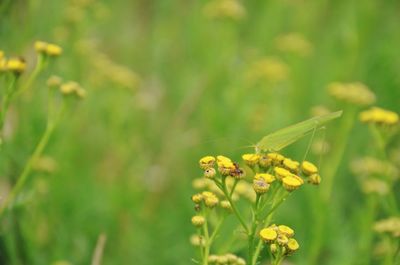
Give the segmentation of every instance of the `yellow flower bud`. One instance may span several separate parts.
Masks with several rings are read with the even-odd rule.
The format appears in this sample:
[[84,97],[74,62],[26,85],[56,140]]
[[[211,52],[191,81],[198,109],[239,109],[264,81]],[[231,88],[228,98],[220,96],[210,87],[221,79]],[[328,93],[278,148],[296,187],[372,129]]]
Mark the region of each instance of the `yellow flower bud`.
[[7,70],[8,70],[16,74],[20,74],[25,71],[26,65],[24,59],[20,58],[12,58],[8,60],[7,59],[6,66]]
[[282,179],[283,187],[288,191],[293,191],[299,188],[302,184],[302,182],[297,178],[293,176],[287,176],[289,177],[285,177]]
[[279,233],[282,234],[286,235],[288,237],[292,237],[294,234],[294,230],[289,227],[285,225],[279,225],[278,228]]
[[196,215],[197,216],[193,216],[191,220],[192,224],[197,227],[202,227],[200,226],[204,225],[205,221],[205,218],[202,216]]
[[260,167],[265,168],[263,169],[270,167],[272,163],[272,159],[265,155],[261,156],[260,155],[259,161],[259,163],[258,161]]
[[318,172],[318,168],[312,163],[307,161],[303,161],[301,165],[301,168],[304,173],[305,174],[309,176],[313,174],[319,173]]
[[276,240],[278,236],[278,233],[272,228],[268,227],[261,230],[259,234],[261,239],[265,242],[268,243],[270,243]]
[[273,254],[277,253],[278,249],[278,245],[274,243],[270,245],[270,250],[272,254]]
[[269,190],[270,184],[267,183],[264,179],[260,178],[258,179],[254,179],[253,182],[253,187],[254,191],[258,194],[263,194],[267,192]]
[[220,205],[223,209],[230,210],[228,211],[232,210],[232,207],[229,201],[228,200],[224,200],[220,202]]
[[197,204],[201,202],[203,199],[203,195],[201,194],[193,194],[191,198],[193,202]]
[[288,241],[287,245],[286,246],[288,253],[292,253],[298,250],[299,249],[299,245],[297,241],[295,239],[291,238]]
[[53,75],[53,76],[50,77],[47,81],[47,86],[51,88],[55,87],[59,87],[61,85],[62,81],[62,79],[58,76]]
[[292,159],[286,158],[283,161],[283,166],[287,169],[293,173],[297,174],[299,169],[299,162],[291,160]]
[[41,41],[37,41],[34,43],[34,47],[36,51],[36,52],[41,53],[45,53],[48,45],[48,43]]
[[257,154],[245,154],[241,156],[243,157],[242,158],[246,164],[247,165],[251,167],[255,166],[258,162],[260,158],[261,157]]
[[283,161],[286,158],[282,155],[277,153],[269,153],[268,152],[267,157],[271,159],[273,164],[276,165],[280,165]]
[[201,158],[199,162],[200,168],[203,168],[201,169],[205,170],[209,168],[214,166],[215,162],[216,159],[212,156],[206,156],[202,158]]
[[62,53],[62,48],[60,46],[53,44],[48,44],[45,51],[47,55],[52,56],[60,56]]
[[290,241],[289,240],[287,236],[283,234],[279,234],[276,239],[277,243],[281,246],[283,246],[288,245],[286,244]]
[[311,184],[315,185],[319,185],[321,181],[321,178],[319,174],[315,174],[311,175],[308,179],[308,182]]
[[275,181],[275,176],[272,175],[267,173],[257,173],[254,177],[254,179],[258,179],[256,180],[263,179],[266,183],[270,184]]
[[211,167],[212,168],[209,168],[205,169],[204,174],[205,177],[209,179],[213,179],[214,178],[216,174],[216,170],[215,169]]
[[291,172],[284,168],[280,167],[275,167],[274,170],[275,174],[277,178],[278,179],[280,180],[286,177],[294,175]]

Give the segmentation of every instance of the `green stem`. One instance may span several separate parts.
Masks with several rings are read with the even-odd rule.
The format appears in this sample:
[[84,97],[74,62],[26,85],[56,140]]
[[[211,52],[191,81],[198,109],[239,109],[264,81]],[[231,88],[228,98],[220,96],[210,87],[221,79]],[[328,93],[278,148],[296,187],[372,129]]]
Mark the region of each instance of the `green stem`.
[[[277,201],[277,195],[275,198],[272,206],[270,210],[266,216],[264,222],[263,222],[265,226],[269,226],[270,224],[274,213],[280,204],[282,204],[290,194],[291,193],[285,192]],[[259,239],[256,249],[252,257],[252,263],[249,264],[251,265],[255,265],[257,261],[261,251],[262,247],[262,241],[263,240]]]
[[252,264],[253,255],[254,245],[254,239],[256,231],[258,224],[258,207],[260,200],[261,197],[260,194],[256,194],[256,199],[253,211],[252,224],[252,226],[250,232],[248,236],[248,246],[249,244],[248,253],[248,263],[251,264]]
[[32,169],[32,167],[40,156],[46,146],[53,131],[55,126],[51,123],[49,123],[46,128],[45,132],[40,140],[33,153],[26,164],[21,174],[18,179],[16,184],[13,188],[8,196],[3,203],[0,208],[0,218],[3,214],[5,209],[9,207],[9,206],[14,200],[24,185]]
[[224,178],[221,187],[222,187],[222,191],[227,199],[231,205],[233,211],[237,218],[241,224],[243,228],[247,234],[249,233],[249,229],[246,224],[246,223],[236,207],[236,206],[233,201],[227,189],[225,180]]
[[6,116],[12,96],[13,96],[15,88],[17,77],[14,75],[12,75],[12,78],[10,83],[5,92],[5,94],[3,98],[2,99],[1,109],[0,118],[0,131],[3,132],[4,123],[5,123]]
[[203,211],[205,220],[205,222],[203,226],[203,231],[205,239],[205,243],[203,255],[203,265],[208,265],[208,258],[210,250],[209,237],[208,223],[207,219],[207,215],[205,211]]

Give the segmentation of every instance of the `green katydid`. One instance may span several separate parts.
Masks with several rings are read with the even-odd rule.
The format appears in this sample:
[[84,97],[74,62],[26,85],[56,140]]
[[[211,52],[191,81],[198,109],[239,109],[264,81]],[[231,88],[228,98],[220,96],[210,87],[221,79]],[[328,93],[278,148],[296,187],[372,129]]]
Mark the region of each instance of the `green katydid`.
[[313,133],[318,129],[322,128],[322,125],[328,122],[341,116],[343,111],[338,111],[327,114],[315,117],[309,119],[287,127],[274,132],[265,136],[255,145],[256,153],[274,151],[279,151],[289,145],[293,143],[311,133]]

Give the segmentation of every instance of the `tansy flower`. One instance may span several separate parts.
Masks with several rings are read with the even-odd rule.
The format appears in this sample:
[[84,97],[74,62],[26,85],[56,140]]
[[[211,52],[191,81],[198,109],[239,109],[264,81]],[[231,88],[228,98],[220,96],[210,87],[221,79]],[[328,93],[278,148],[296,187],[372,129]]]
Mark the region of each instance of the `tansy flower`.
[[241,4],[236,0],[212,0],[214,1],[210,1],[206,6],[205,4],[204,11],[205,15],[211,18],[227,18],[235,20],[240,20],[244,18],[246,14],[245,10]]
[[272,175],[267,173],[257,173],[254,177],[254,179],[261,179],[265,181],[265,182],[269,184],[275,181],[275,176]]
[[341,83],[335,82],[337,83],[332,83],[328,86],[328,90],[331,96],[332,96],[339,100],[358,105],[362,106],[369,105],[374,103],[376,99],[375,94],[368,89],[368,87],[363,84],[358,82],[354,83]]
[[6,61],[6,66],[7,70],[8,70],[16,74],[20,74],[25,71],[26,65],[25,60],[21,58],[12,58]]
[[202,158],[201,158],[199,162],[200,168],[204,169],[205,171],[208,168],[213,167],[215,163],[216,160],[215,157],[211,156],[206,156]]
[[301,56],[306,56],[310,54],[312,50],[312,46],[310,42],[302,35],[298,33],[291,33],[284,35],[280,36],[275,39],[275,44],[277,48],[278,49],[284,52],[287,52],[297,54]]
[[297,174],[298,172],[299,166],[299,162],[291,160],[292,159],[286,158],[283,161],[283,165],[284,167],[292,172]]
[[314,174],[310,176],[309,175],[308,182],[311,184],[315,185],[319,185],[321,181],[321,178],[319,174]]
[[205,177],[209,179],[213,179],[214,178],[216,174],[216,170],[214,168],[210,167],[210,168],[205,169],[204,174]]
[[397,124],[399,121],[399,115],[396,113],[391,111],[376,107],[372,107],[371,109],[364,111],[360,113],[360,120],[365,123],[374,123],[382,125],[388,125],[388,126]]
[[260,178],[256,179],[256,177],[253,181],[253,185],[254,191],[258,194],[263,194],[267,192],[270,186],[263,178]]
[[259,234],[261,239],[265,242],[268,243],[270,243],[276,240],[278,236],[277,230],[276,232],[273,228],[268,227],[261,230]]
[[293,174],[288,170],[284,168],[280,167],[275,167],[274,170],[276,177],[280,180],[284,178],[285,177],[292,176]]
[[291,237],[294,236],[294,230],[289,227],[290,226],[283,225],[279,225],[278,228],[279,233],[286,235],[287,237]]
[[193,216],[191,220],[192,224],[197,227],[201,227],[205,222],[205,218],[203,216],[195,215],[197,216]]
[[241,156],[243,157],[242,158],[247,165],[251,167],[257,164],[260,158],[261,157],[257,154],[245,154]]
[[293,176],[286,176],[288,177],[284,177],[282,180],[283,187],[288,191],[293,191],[299,188],[302,184],[301,180],[298,180],[300,179]]
[[258,163],[260,167],[265,168],[263,169],[270,167],[272,163],[272,159],[270,158],[266,155],[261,155],[263,156],[260,156]]
[[301,165],[302,172],[306,175],[309,175],[307,176],[318,173],[318,168],[312,163],[307,161],[303,161]]
[[287,245],[286,247],[289,253],[292,253],[298,250],[299,249],[299,245],[297,241],[293,238],[290,238],[288,241]]
[[276,165],[280,165],[283,161],[286,158],[282,155],[277,153],[269,153],[268,152],[267,157],[271,159],[273,164]]

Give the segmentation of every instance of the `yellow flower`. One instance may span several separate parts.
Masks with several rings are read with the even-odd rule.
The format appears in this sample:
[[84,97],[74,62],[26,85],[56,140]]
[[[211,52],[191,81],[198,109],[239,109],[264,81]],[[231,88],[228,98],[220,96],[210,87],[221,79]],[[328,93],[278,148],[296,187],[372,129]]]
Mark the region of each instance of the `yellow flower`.
[[257,173],[254,177],[254,179],[262,179],[267,183],[269,184],[275,181],[275,176],[272,175],[267,173]]
[[205,218],[202,216],[196,215],[197,216],[193,216],[191,220],[192,224],[197,227],[202,227],[200,226],[204,225],[205,221]]
[[291,160],[292,159],[286,158],[283,161],[283,166],[287,169],[294,173],[298,173],[299,166],[299,162]]
[[246,14],[245,10],[241,4],[238,1],[234,0],[212,0],[214,1],[210,1],[206,6],[205,4],[204,11],[205,15],[211,18],[227,18],[235,20],[240,20],[244,18]]
[[247,165],[251,167],[257,164],[260,158],[261,157],[257,154],[245,154],[241,156],[243,157],[242,158]]
[[216,170],[214,168],[210,167],[210,168],[205,169],[204,174],[205,177],[209,179],[213,179],[214,178],[216,174]]
[[297,54],[301,56],[306,56],[310,54],[312,50],[312,46],[310,42],[302,35],[298,33],[291,33],[284,35],[280,36],[275,39],[275,44],[278,49],[284,52],[287,52]]
[[6,66],[7,70],[8,70],[17,74],[20,74],[25,71],[26,65],[25,61],[21,58],[12,58],[8,60],[7,59]]
[[309,176],[310,175],[318,173],[318,168],[312,163],[307,161],[303,161],[301,165],[301,168],[304,173],[305,174]]
[[213,167],[215,163],[215,157],[211,156],[206,156],[202,158],[201,158],[199,162],[200,167],[205,170],[208,168]]
[[278,228],[279,233],[282,234],[286,235],[288,237],[292,237],[294,234],[294,230],[291,228],[285,225],[279,225]]
[[295,239],[291,238],[288,241],[287,245],[287,249],[289,253],[291,253],[297,251],[299,249],[299,245],[297,241]]
[[223,156],[218,156],[217,159],[218,170],[221,174],[225,176],[230,175],[231,171],[235,169],[235,165],[234,164],[230,159]]
[[310,176],[309,175],[308,182],[311,184],[315,185],[319,185],[321,181],[321,178],[319,174],[314,174]]
[[276,240],[278,236],[277,230],[276,232],[273,228],[268,227],[261,230],[259,234],[261,239],[265,242],[268,243],[270,243]]
[[276,177],[280,180],[286,177],[294,175],[290,172],[290,171],[284,168],[280,167],[275,167],[274,170]]
[[47,83],[46,81],[47,86],[51,88],[58,87],[61,85],[62,81],[62,79],[58,76],[52,75],[49,79],[48,77]]
[[283,155],[276,153],[269,153],[268,152],[267,157],[271,159],[273,164],[276,165],[278,165],[282,163],[285,158]]
[[197,204],[201,202],[203,199],[203,195],[201,194],[194,194],[191,198],[193,202]]
[[288,66],[284,62],[277,58],[265,58],[255,62],[251,65],[246,73],[246,77],[250,82],[254,82],[256,83],[260,81],[278,82],[287,79],[289,74],[289,70]]
[[375,103],[376,97],[374,93],[368,89],[368,87],[363,84],[358,82],[354,83],[341,83],[335,82],[337,83],[332,83],[328,86],[328,90],[331,96],[335,97],[336,99],[350,103],[362,106],[369,105]]
[[266,155],[262,155],[261,157],[260,155],[259,161],[259,163],[258,161],[260,167],[264,168],[268,168],[272,163],[272,159],[270,158]]
[[376,107],[373,107],[369,110],[367,110],[360,113],[360,120],[365,123],[373,123],[385,125],[394,125],[398,123],[399,121],[399,115],[396,113],[391,111]]
[[215,207],[218,203],[219,202],[218,198],[214,193],[205,191],[205,192],[202,193],[205,205],[210,208],[211,208]]
[[276,239],[277,243],[282,246],[287,245],[287,244],[289,240],[287,236],[283,234],[278,234],[277,238]]
[[232,207],[229,201],[228,200],[224,200],[220,202],[220,206],[224,209],[228,210],[232,210]]
[[256,177],[253,181],[253,185],[254,191],[258,194],[263,194],[267,192],[270,186],[263,178],[260,178],[256,179]]
[[292,191],[298,189],[302,184],[301,180],[300,179],[295,177],[296,176],[287,176],[282,179],[283,187],[288,191]]
[[34,46],[35,50],[39,53],[45,53],[47,48],[48,43],[41,41],[36,41],[34,44]]
[[53,44],[48,44],[45,51],[47,55],[52,56],[59,56],[61,55],[63,50],[62,49],[60,46]]

